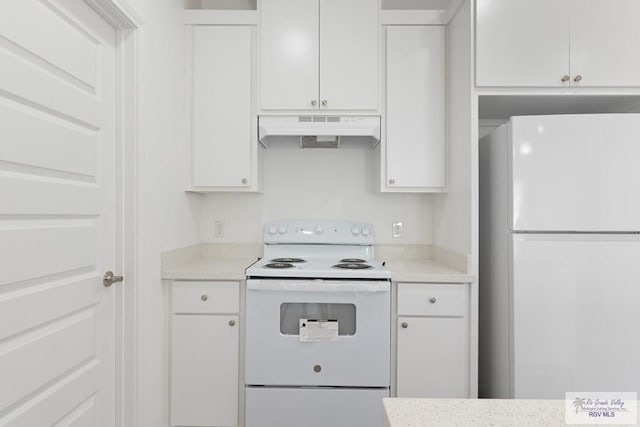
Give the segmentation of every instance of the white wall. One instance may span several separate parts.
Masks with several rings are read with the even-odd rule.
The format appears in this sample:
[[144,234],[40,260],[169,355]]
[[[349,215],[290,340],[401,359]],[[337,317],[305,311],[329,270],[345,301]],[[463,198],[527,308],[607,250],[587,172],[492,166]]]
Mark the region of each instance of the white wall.
[[[262,243],[262,226],[266,221],[291,219],[330,219],[363,221],[373,223],[376,231],[376,238],[379,243],[430,244],[432,240],[431,196],[422,194],[379,194],[374,191],[376,161],[372,149],[278,149],[264,150],[263,173],[263,194],[214,194],[204,196],[200,234],[202,241],[217,243]],[[398,239],[391,238],[391,225],[392,221],[402,221],[404,225],[404,235]],[[214,238],[214,220],[223,220],[225,224],[225,238]]]
[[448,60],[447,64],[448,136],[448,162],[449,192],[435,197],[434,202],[434,245],[446,248],[458,253],[467,255],[472,253],[472,169],[471,122],[472,105],[471,92],[471,67],[470,0],[466,0],[450,23],[447,33]]
[[184,46],[183,5],[180,1],[127,0],[143,20],[139,42],[139,131],[137,172],[138,176],[137,259],[138,362],[137,385],[137,427],[160,427],[168,425],[166,327],[166,295],[160,279],[160,251],[197,243],[200,199],[184,193],[187,160],[187,146],[184,141],[184,125],[183,114],[185,76],[183,54]]

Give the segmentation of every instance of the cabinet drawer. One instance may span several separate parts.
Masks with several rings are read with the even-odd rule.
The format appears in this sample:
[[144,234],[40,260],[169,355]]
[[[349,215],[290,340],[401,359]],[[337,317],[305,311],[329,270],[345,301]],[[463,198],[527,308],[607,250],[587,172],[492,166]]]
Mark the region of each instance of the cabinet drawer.
[[467,285],[461,284],[432,284],[410,283],[400,283],[398,286],[398,315],[429,316],[455,316],[462,317],[466,315],[467,311]]
[[178,314],[193,313],[197,314],[210,313],[235,313],[239,312],[239,282],[173,282],[173,313]]

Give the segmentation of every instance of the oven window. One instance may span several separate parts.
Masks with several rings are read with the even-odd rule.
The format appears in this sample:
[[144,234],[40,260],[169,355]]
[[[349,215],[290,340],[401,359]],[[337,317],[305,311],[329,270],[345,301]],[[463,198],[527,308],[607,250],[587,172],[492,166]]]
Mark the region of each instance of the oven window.
[[354,304],[338,303],[282,303],[280,307],[280,332],[284,335],[299,335],[299,321],[301,318],[311,320],[337,320],[338,324],[338,335],[355,335],[356,329],[356,307]]

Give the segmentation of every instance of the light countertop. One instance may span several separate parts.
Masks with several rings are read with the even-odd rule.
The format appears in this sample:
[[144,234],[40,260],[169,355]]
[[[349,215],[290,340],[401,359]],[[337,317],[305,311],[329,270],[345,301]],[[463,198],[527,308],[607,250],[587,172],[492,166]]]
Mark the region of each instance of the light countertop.
[[239,281],[245,279],[245,269],[256,261],[258,258],[197,258],[174,266],[170,268],[163,269],[162,274],[162,279],[183,280],[235,280]]
[[446,265],[436,261],[430,260],[406,260],[392,259],[386,262],[386,266],[391,272],[393,282],[426,282],[449,283],[469,283],[474,278],[470,275],[454,269]]
[[213,245],[201,244],[162,253],[162,270],[161,275],[163,279],[174,280],[235,280],[239,281],[245,279],[245,270],[257,260],[261,252],[261,246],[246,244],[229,244]]
[[[162,258],[162,278],[169,280],[245,280],[245,269],[253,264],[260,256],[261,246],[233,244],[227,245],[209,245],[203,244],[163,253]],[[429,259],[417,259],[406,251],[402,254],[386,249],[386,255],[396,255],[390,258],[384,257],[379,259],[386,260],[386,267],[391,271],[392,281],[397,282],[467,283],[472,281],[473,277],[444,263]],[[404,254],[411,255],[406,258],[396,258]]]
[[422,399],[400,398],[388,398],[383,400],[385,419],[385,427],[476,427],[511,427],[515,426],[544,427],[565,426],[565,400],[535,400],[513,399]]

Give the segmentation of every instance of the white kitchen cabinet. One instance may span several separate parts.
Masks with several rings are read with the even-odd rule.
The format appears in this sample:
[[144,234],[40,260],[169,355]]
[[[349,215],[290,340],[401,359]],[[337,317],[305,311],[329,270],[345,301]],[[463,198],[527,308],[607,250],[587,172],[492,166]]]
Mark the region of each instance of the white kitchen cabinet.
[[399,283],[397,296],[397,350],[396,391],[398,397],[451,398],[470,398],[469,357],[470,352],[468,284],[445,284]]
[[259,5],[260,59],[260,106],[264,110],[378,110],[379,30],[380,1],[373,0],[261,0]]
[[476,0],[476,85],[481,86],[511,86],[534,87],[582,86],[595,87],[620,86],[640,86],[640,31],[640,1],[631,0]]
[[255,25],[205,25],[190,27],[192,46],[191,71],[191,148],[191,189],[197,191],[258,191],[258,171],[255,101],[254,103]]
[[386,134],[382,147],[382,191],[443,191],[446,185],[445,52],[445,26],[386,26],[385,31],[386,55]]
[[171,359],[171,425],[176,426],[225,426],[238,426],[239,333],[239,284],[235,282],[173,282],[173,301]]

